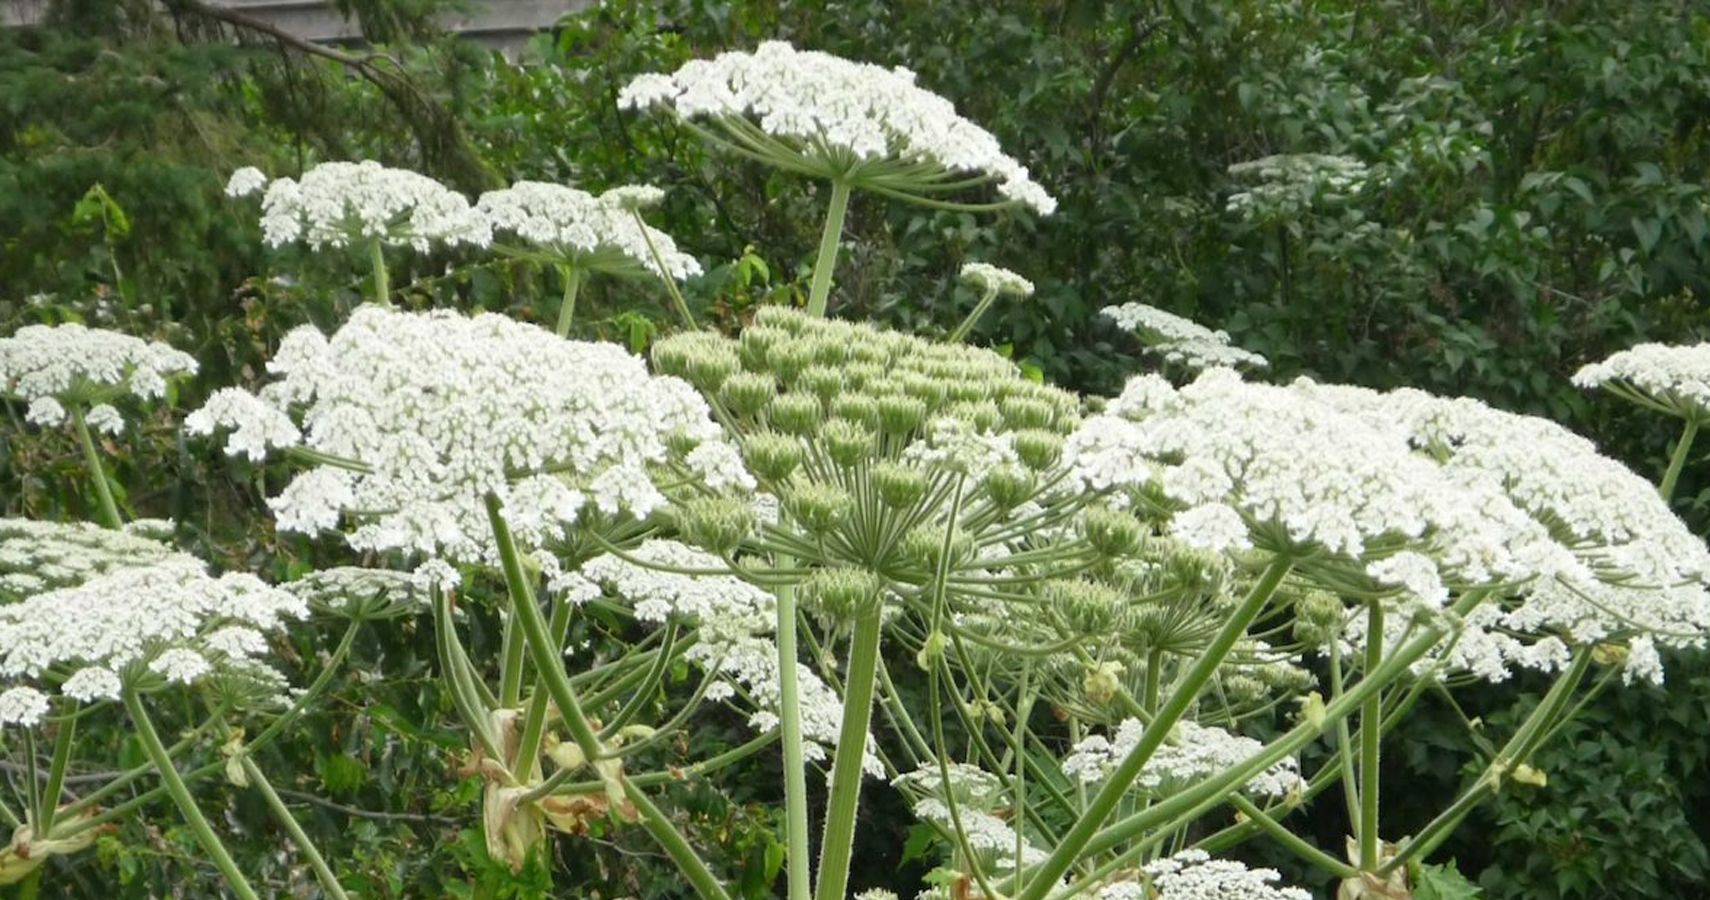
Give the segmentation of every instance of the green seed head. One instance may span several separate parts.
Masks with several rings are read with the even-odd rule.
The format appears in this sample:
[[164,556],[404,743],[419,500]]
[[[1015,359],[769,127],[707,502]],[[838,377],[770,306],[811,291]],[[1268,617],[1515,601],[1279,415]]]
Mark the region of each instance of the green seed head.
[[751,503],[734,498],[714,497],[692,499],[681,505],[678,517],[678,527],[688,542],[720,555],[731,553],[756,532],[756,517]]
[[813,393],[823,401],[828,402],[843,391],[844,379],[840,370],[828,366],[815,364],[804,369],[795,381],[796,388]]
[[804,605],[817,612],[837,620],[847,620],[855,618],[883,600],[884,584],[878,576],[866,570],[846,567],[815,570],[801,586],[801,598]]
[[1041,400],[1017,396],[1003,398],[999,405],[1005,424],[1010,430],[1039,429],[1047,428],[1052,424],[1055,410],[1049,404]]
[[802,460],[803,451],[797,438],[776,432],[762,431],[748,436],[742,443],[742,451],[745,463],[751,471],[761,479],[770,483],[782,482],[795,472]]
[[1103,507],[1094,507],[1085,511],[1082,522],[1083,532],[1089,544],[1105,558],[1123,557],[1134,553],[1139,546],[1143,532],[1143,527],[1139,520],[1127,512]]
[[910,435],[920,428],[925,420],[927,412],[927,403],[917,398],[904,395],[880,397],[876,402],[878,423],[880,430],[887,435],[904,436]]
[[823,420],[822,406],[817,398],[809,394],[792,392],[776,396],[771,403],[769,419],[773,426],[784,433],[800,436],[811,436],[818,430]]
[[775,378],[769,374],[754,372],[737,372],[726,378],[718,394],[726,408],[739,417],[750,417],[758,415],[777,393]]
[[831,413],[835,417],[859,423],[869,429],[876,430],[880,427],[880,416],[878,404],[874,399],[863,394],[848,393],[838,396],[830,404]]
[[1062,437],[1052,432],[1039,429],[1030,429],[1015,433],[1014,447],[1020,460],[1030,468],[1036,471],[1048,470],[1057,464],[1060,459],[1064,441]]
[[1124,599],[1118,591],[1101,583],[1085,579],[1064,579],[1046,582],[1040,590],[1044,601],[1074,633],[1084,635],[1108,635],[1118,624],[1124,605]]
[[793,384],[803,371],[813,364],[811,348],[801,342],[791,341],[773,345],[766,353],[766,366],[787,384]]
[[812,482],[799,482],[784,493],[783,501],[786,508],[803,529],[815,536],[826,536],[847,521],[853,510],[854,502],[850,495],[842,489],[834,486]]
[[[928,572],[936,572],[942,560],[945,547],[945,526],[929,523],[915,528],[905,535],[901,542],[900,549],[905,559]],[[958,528],[951,535],[949,543],[949,564],[952,569],[963,567],[974,558],[975,548],[972,538]]]
[[820,439],[828,454],[836,464],[846,468],[853,468],[872,458],[875,450],[875,435],[863,425],[846,419],[834,418],[828,422],[820,432]]
[[1008,465],[995,468],[988,472],[982,485],[987,496],[998,509],[1007,512],[1024,503],[1035,495],[1036,480],[1032,472],[1021,467]]
[[912,507],[921,500],[927,489],[927,481],[924,475],[904,464],[893,462],[886,462],[876,465],[871,472],[872,483],[883,503],[893,509],[906,509]]

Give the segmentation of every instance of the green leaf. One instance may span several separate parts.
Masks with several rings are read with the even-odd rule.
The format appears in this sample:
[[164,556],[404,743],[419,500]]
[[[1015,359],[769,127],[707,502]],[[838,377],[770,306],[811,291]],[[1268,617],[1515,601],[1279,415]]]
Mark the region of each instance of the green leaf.
[[1444,865],[1422,865],[1416,873],[1414,895],[1415,900],[1480,900],[1482,893],[1478,886],[1466,879],[1458,870],[1453,860]]

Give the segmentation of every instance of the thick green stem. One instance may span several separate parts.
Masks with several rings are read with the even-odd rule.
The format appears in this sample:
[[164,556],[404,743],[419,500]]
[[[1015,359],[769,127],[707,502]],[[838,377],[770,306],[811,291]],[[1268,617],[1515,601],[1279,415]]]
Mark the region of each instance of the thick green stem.
[[666,265],[665,261],[652,236],[652,232],[640,214],[639,210],[632,210],[632,215],[648,248],[656,269],[655,273],[664,285],[686,327],[692,329],[697,327],[696,321],[682,293]]
[[1237,790],[1229,795],[1229,803],[1257,827],[1292,852],[1327,872],[1341,878],[1354,877],[1358,874],[1354,868],[1330,855],[1284,827]]
[[1677,442],[1659,489],[1660,494],[1665,501],[1671,500],[1680,474],[1683,469],[1700,424],[1695,417],[1687,417],[1682,432]]
[[[809,833],[806,784],[806,765],[803,752],[802,726],[800,706],[796,615],[797,605],[793,587],[785,585],[776,591],[776,604],[780,702],[778,712],[782,745],[786,802],[786,855],[788,894],[790,900],[807,900],[811,895]],[[788,567],[789,561],[782,558],[782,565]]]
[[122,527],[123,521],[112,493],[103,464],[86,422],[81,404],[74,404],[70,410],[76,436],[83,453],[89,476],[94,486],[103,525],[114,530]]
[[583,279],[582,273],[566,263],[558,268],[564,282],[563,295],[556,325],[556,332],[559,337],[567,337],[570,329],[580,284]]
[[37,816],[39,834],[50,833],[64,786],[66,774],[76,731],[76,709],[59,722],[49,774],[42,796],[42,804]]
[[961,343],[993,303],[999,292],[995,287],[988,287],[984,295],[977,305],[963,321],[950,335],[946,340],[950,343]]
[[[1364,871],[1374,871],[1379,864],[1379,803],[1382,726],[1382,692],[1376,691],[1369,696],[1361,707],[1360,720],[1360,743],[1359,788],[1360,810],[1359,830],[1360,868]],[[1364,672],[1376,671],[1382,663],[1384,646],[1384,612],[1380,601],[1373,601],[1369,604]]]
[[1581,683],[1593,659],[1589,649],[1582,649],[1577,654],[1567,673],[1558,680],[1492,761],[1483,776],[1454,802],[1415,835],[1405,840],[1395,856],[1385,862],[1379,874],[1385,875],[1413,859],[1426,857],[1447,838],[1470,812],[1497,790],[1501,779],[1527,760],[1566,706],[1568,699]]
[[390,298],[389,277],[384,257],[382,241],[378,238],[374,238],[370,243],[370,255],[375,297],[375,302],[384,307],[391,306]]
[[126,689],[123,699],[139,740],[172,799],[200,844],[235,893],[243,900],[260,900],[259,896],[238,867],[202,813],[176,769],[139,696],[134,689]]
[[263,797],[276,819],[285,829],[294,844],[309,863],[327,896],[336,900],[350,900],[324,858],[297,821],[289,808],[279,796],[260,768],[253,761],[246,752],[239,757],[245,776],[249,782]]
[[1252,622],[1259,616],[1293,564],[1286,556],[1273,561],[1173,691],[1152,722],[1148,724],[1136,746],[1116,768],[1045,862],[1038,866],[1017,900],[1042,900],[1067,872],[1129,789],[1149,759],[1199,695],[1238,640],[1244,636]]
[[850,192],[850,185],[842,179],[833,179],[830,200],[814,267],[807,310],[808,314],[815,317],[824,318],[827,313],[827,302],[837,258],[839,245]]
[[[554,642],[549,628],[536,605],[516,547],[497,496],[489,495],[486,500],[489,521],[500,553],[501,566],[511,597],[511,614],[520,625],[536,668],[585,760],[591,764],[603,757],[603,748],[563,668],[561,646]],[[728,900],[728,895],[704,862],[641,788],[618,775],[626,796],[637,808],[643,825],[673,860],[703,900]]]
[[858,615],[855,623],[845,683],[844,708],[836,750],[819,866],[815,900],[845,900],[863,770],[882,629],[879,604],[876,599]]

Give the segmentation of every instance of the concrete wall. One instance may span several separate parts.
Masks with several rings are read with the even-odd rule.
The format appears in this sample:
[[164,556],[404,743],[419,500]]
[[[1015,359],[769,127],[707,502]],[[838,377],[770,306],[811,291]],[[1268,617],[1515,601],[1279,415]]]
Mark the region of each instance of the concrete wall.
[[[519,51],[532,34],[549,28],[566,14],[588,7],[595,0],[470,0],[467,11],[449,13],[441,18],[446,28],[510,54]],[[361,43],[361,34],[355,22],[346,20],[324,0],[223,0],[219,5],[234,8],[277,25],[294,34],[315,42],[339,44]],[[0,26],[12,27],[32,25],[45,15],[50,0],[0,0]]]

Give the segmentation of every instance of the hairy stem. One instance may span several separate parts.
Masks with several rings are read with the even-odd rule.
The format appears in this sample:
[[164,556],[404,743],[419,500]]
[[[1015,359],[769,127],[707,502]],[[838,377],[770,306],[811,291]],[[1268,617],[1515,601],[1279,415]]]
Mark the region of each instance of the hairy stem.
[[1659,489],[1660,494],[1665,501],[1671,500],[1679,477],[1683,469],[1699,427],[1697,419],[1689,416],[1685,421],[1682,432],[1677,442]]
[[827,303],[850,192],[850,185],[842,179],[833,179],[830,199],[819,246],[814,265],[807,311],[809,315],[823,319],[827,313]]
[[556,332],[559,337],[567,337],[570,329],[580,285],[583,279],[582,273],[569,264],[559,265],[559,270],[564,283],[563,294],[556,325]]
[[122,696],[139,740],[173,801],[201,846],[221,873],[230,888],[243,900],[260,900],[259,896],[232,858],[196,804],[154,727],[141,698],[134,689],[127,689]]
[[390,307],[391,303],[390,299],[389,276],[384,257],[382,241],[377,237],[370,241],[370,257],[375,297],[375,302],[384,307]]
[[94,487],[103,526],[113,529],[120,529],[123,523],[95,443],[87,425],[81,404],[73,404],[70,411],[76,436],[83,454],[88,473]]
[[309,863],[327,896],[336,900],[350,900],[328,864],[264,774],[247,753],[242,753],[240,759],[245,776],[249,782],[262,796],[277,820],[284,828],[294,844]]
[[857,616],[852,637],[845,687],[844,708],[836,750],[819,866],[815,900],[842,900],[846,896],[861,782],[864,776],[862,767],[874,693],[882,628],[879,603],[873,602]]
[[[783,755],[786,804],[786,854],[788,893],[790,900],[807,900],[811,895],[809,834],[806,783],[806,766],[803,749],[799,686],[796,609],[797,604],[793,586],[785,585],[776,590],[777,637],[780,692],[779,718]],[[780,566],[789,567],[790,560],[780,557]]]
[[973,328],[988,310],[999,293],[996,286],[986,288],[984,295],[977,305],[949,336],[946,342],[953,343],[962,343]]
[[1270,565],[1173,691],[1152,722],[1147,725],[1138,744],[1121,762],[1047,860],[1038,867],[1017,900],[1043,900],[1097,834],[1104,821],[1116,807],[1153,753],[1162,743],[1221,665],[1229,652],[1264,608],[1293,565],[1287,557],[1277,557]]
[[[1382,729],[1382,692],[1373,692],[1362,705],[1360,716],[1360,741],[1359,788],[1360,810],[1359,828],[1360,868],[1364,871],[1374,871],[1379,863],[1379,795]],[[1382,664],[1384,644],[1384,614],[1380,601],[1370,601],[1366,641],[1365,673],[1374,671]]]

